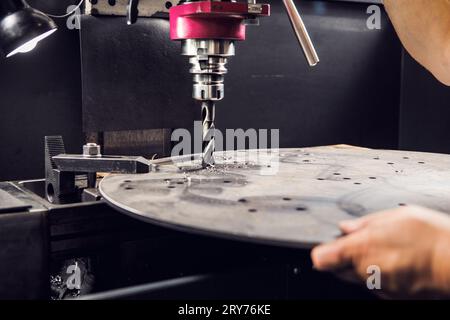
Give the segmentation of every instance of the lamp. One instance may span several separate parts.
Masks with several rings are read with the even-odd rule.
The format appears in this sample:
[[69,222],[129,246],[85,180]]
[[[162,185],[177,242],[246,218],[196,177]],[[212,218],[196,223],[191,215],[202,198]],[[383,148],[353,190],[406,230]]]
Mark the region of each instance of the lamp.
[[46,15],[28,5],[25,0],[0,0],[0,49],[6,57],[10,57],[18,53],[23,53],[28,52],[34,49],[39,41],[47,37],[56,31],[57,27],[54,21]]

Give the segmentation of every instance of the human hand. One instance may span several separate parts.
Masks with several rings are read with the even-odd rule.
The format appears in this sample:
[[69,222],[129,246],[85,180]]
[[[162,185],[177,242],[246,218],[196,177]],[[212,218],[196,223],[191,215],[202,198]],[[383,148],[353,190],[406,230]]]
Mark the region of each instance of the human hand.
[[413,207],[409,206],[377,213],[359,219],[342,222],[340,226],[345,236],[336,241],[316,247],[311,254],[315,268],[321,271],[329,271],[338,272],[350,268],[357,279],[364,280],[368,278],[367,269],[370,265],[380,267],[382,293],[403,297],[429,296],[428,294],[450,295],[450,217],[444,214],[420,207]]

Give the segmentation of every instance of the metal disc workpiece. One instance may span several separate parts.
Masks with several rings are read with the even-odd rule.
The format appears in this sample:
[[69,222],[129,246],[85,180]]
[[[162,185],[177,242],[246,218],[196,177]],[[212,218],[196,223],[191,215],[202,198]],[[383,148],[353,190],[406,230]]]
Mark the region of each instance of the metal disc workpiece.
[[338,237],[340,233],[337,223],[342,220],[359,217],[375,211],[406,205],[419,205],[450,213],[450,156],[440,154],[362,149],[345,146],[299,149],[282,149],[278,152],[260,151],[217,152],[215,156],[217,166],[205,169],[197,169],[181,158],[174,162],[161,163],[156,170],[148,174],[112,175],[104,178],[100,185],[100,193],[109,204],[125,213],[145,221],[185,231],[277,245],[307,248]]

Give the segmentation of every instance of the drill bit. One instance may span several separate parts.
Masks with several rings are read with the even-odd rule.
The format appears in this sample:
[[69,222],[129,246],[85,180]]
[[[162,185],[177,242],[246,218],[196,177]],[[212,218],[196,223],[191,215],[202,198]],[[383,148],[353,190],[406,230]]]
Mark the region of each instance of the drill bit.
[[214,165],[215,138],[215,127],[214,123],[215,117],[215,101],[207,100],[202,102],[202,116],[203,132],[202,155],[202,166],[206,167]]

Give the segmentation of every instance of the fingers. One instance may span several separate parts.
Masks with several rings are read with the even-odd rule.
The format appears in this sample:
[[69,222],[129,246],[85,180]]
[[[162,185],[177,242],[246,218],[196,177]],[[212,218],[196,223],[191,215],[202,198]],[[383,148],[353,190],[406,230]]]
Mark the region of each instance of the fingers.
[[316,269],[324,271],[328,271],[340,269],[350,266],[357,267],[357,263],[364,253],[367,246],[367,242],[369,238],[368,227],[379,223],[387,223],[388,219],[399,216],[403,209],[394,209],[392,210],[382,211],[358,219],[340,222],[340,228],[347,235],[331,243],[322,245],[315,248],[311,253],[311,258]]
[[366,216],[356,219],[343,221],[339,223],[339,227],[344,234],[348,234],[353,233],[360,230],[364,228],[370,224],[381,219],[385,219],[394,214],[400,209],[393,209],[391,210],[381,211],[376,213],[370,214]]
[[318,246],[319,247],[314,248],[311,254],[312,261],[315,268],[322,271],[329,271],[344,268],[352,265],[353,262],[357,255],[359,243],[361,243],[359,234],[353,234],[337,240],[331,243]]
[[339,227],[344,234],[350,234],[360,230],[364,228],[368,225],[373,221],[377,219],[378,215],[369,215],[364,217],[352,220],[346,220],[339,223]]

